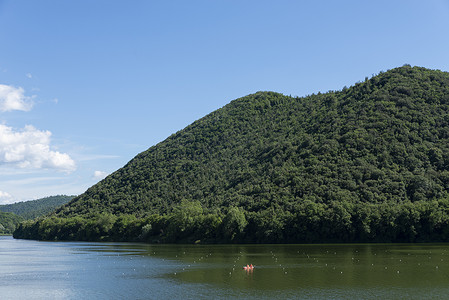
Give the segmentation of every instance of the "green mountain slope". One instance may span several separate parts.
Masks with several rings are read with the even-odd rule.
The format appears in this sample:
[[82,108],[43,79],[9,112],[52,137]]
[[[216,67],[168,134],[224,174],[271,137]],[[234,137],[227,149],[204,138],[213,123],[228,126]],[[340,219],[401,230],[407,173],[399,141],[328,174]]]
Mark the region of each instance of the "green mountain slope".
[[[22,226],[15,236],[28,238],[109,239],[132,239],[170,241],[186,241],[198,239],[229,241],[271,242],[370,241],[411,241],[444,240],[449,237],[449,199],[449,73],[416,67],[404,66],[380,74],[343,90],[296,98],[272,92],[261,92],[238,99],[199,120],[137,156],[126,165],[57,211],[51,218]],[[37,233],[40,227],[52,228],[47,236]]]
[[40,199],[9,204],[4,205],[0,205],[0,211],[13,213],[22,217],[25,219],[33,219],[37,217],[45,215],[51,212],[57,208],[67,203],[76,196],[57,195],[59,196],[52,196]]
[[22,221],[23,221],[23,218],[12,213],[4,212],[0,211],[0,235],[11,235],[14,231],[17,225]]

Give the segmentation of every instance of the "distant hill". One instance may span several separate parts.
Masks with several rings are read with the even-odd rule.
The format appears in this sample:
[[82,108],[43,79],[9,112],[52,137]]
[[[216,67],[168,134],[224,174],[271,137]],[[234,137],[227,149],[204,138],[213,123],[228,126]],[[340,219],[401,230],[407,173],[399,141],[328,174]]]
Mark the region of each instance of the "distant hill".
[[23,218],[12,213],[4,212],[0,211],[0,235],[4,234],[5,235],[11,235],[14,231],[16,227],[20,222],[24,220]]
[[58,207],[63,205],[67,203],[76,196],[57,195],[59,196],[52,196],[30,201],[26,201],[10,204],[4,205],[0,205],[0,211],[13,213],[20,216],[24,219],[33,219],[37,217],[42,216],[51,212]]
[[379,74],[340,91],[331,91],[298,98],[271,92],[259,92],[236,100],[204,117],[138,155],[122,168],[95,185],[47,218],[25,223],[16,231],[15,236],[21,238],[98,240],[136,240],[170,242],[191,242],[197,240],[216,242],[291,242],[408,241],[447,241],[449,235],[449,73],[406,65]]

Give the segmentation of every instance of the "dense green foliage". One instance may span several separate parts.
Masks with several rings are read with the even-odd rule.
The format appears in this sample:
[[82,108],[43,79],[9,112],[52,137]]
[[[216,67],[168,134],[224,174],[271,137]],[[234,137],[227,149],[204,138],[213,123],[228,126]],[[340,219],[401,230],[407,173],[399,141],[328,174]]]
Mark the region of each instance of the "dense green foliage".
[[117,241],[172,242],[199,242],[283,243],[354,242],[402,242],[449,241],[449,199],[439,200],[396,203],[389,202],[379,203],[352,203],[335,201],[328,203],[316,203],[308,200],[298,203],[289,211],[274,208],[257,212],[251,212],[232,206],[224,213],[217,211],[213,213],[203,211],[200,202],[182,202],[174,207],[173,212],[165,215],[152,215],[142,218],[127,214],[115,215],[110,213],[94,214],[84,216],[58,217],[53,216],[35,221],[22,222],[14,233],[14,237],[19,238],[53,240]]
[[448,239],[449,143],[449,73],[416,67],[404,66],[380,74],[343,90],[295,98],[272,92],[261,92],[238,99],[201,119],[137,156],[126,165],[60,209],[49,218],[23,224],[16,233],[16,237],[62,239],[157,240],[167,242],[203,240],[243,242],[398,241],[440,241]]
[[2,234],[7,235],[11,235],[14,231],[19,223],[23,221],[23,218],[12,213],[4,212],[0,212],[0,235]]
[[67,203],[76,196],[57,195],[59,196],[53,196],[47,197],[40,199],[28,201],[14,203],[12,204],[0,205],[0,211],[13,213],[22,217],[25,219],[31,219],[48,214],[57,208]]

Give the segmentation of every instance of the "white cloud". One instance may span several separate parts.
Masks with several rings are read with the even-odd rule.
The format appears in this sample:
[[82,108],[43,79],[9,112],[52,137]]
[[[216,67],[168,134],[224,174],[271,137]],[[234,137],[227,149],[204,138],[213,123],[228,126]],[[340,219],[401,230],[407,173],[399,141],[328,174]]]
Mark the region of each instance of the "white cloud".
[[27,73],[26,76],[26,77],[31,79],[32,78],[32,74],[31,73]]
[[102,171],[95,171],[93,177],[95,177],[93,178],[97,180],[101,180],[104,179],[107,175],[108,177],[109,173]]
[[0,191],[0,204],[9,204],[14,202],[14,198],[8,193],[6,192]]
[[28,97],[24,95],[24,91],[21,87],[17,88],[11,86],[0,84],[0,112],[3,112],[16,110],[27,111],[31,110],[33,104],[32,97]]
[[11,127],[0,124],[0,163],[13,165],[22,168],[27,168],[38,169],[43,168],[54,169],[67,172],[71,172],[76,169],[76,165],[72,158],[67,154],[50,150],[50,143],[51,131],[41,131],[30,125],[25,126],[24,130],[16,131]]

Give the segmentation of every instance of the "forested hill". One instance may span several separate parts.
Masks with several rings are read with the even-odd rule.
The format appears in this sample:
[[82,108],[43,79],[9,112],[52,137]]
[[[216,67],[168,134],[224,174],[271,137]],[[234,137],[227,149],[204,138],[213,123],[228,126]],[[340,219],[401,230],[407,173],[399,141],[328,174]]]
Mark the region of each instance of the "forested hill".
[[40,216],[50,213],[58,207],[63,205],[67,203],[76,196],[57,195],[59,196],[52,196],[34,200],[19,202],[11,204],[0,205],[0,211],[5,212],[13,213],[25,219],[33,219]]
[[23,218],[19,216],[12,213],[0,211],[0,235],[11,235],[14,231],[17,225],[22,221],[23,221]]
[[[403,66],[364,80],[349,88],[297,98],[271,92],[259,92],[236,100],[206,116],[135,157],[126,165],[57,211],[51,218],[23,225],[16,233],[17,238],[116,239],[127,236],[133,239],[169,241],[206,240],[266,242],[377,241],[413,241],[444,240],[449,237],[449,73],[417,67]],[[38,234],[40,227],[49,229],[47,235]],[[74,225],[84,221],[85,227]]]

